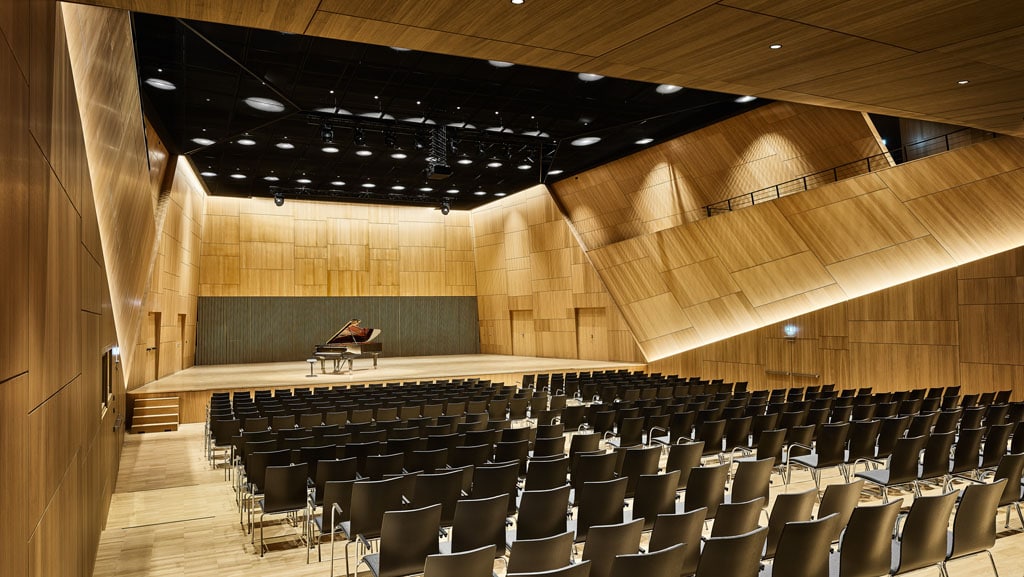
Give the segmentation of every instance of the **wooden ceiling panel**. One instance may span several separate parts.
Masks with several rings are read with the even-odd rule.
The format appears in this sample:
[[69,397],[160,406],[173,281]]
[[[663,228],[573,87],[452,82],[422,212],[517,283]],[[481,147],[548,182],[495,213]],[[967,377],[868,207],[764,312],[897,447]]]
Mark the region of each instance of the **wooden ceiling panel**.
[[294,33],[304,33],[318,6],[320,0],[261,0],[257,3],[250,0],[85,0],[80,3],[176,17]]
[[[837,72],[863,68],[911,54],[907,50],[791,21],[770,17],[728,7],[715,5],[688,17],[666,25],[655,34],[642,38],[608,54],[596,62],[634,63],[643,62],[646,67],[685,73],[696,79],[708,78],[757,86],[762,90],[797,84]],[[768,46],[775,43],[784,45],[778,50],[771,50]]]
[[1016,139],[998,139],[957,150],[956,154],[938,155],[903,164],[897,168],[878,172],[878,176],[903,202],[931,194],[936,192],[1014,170],[1024,165],[1024,141]]
[[916,0],[909,2],[902,0],[878,0],[868,3],[858,0],[722,0],[722,4],[784,19],[791,20],[916,51],[922,51],[1002,32],[1024,23],[1024,12],[1016,2],[993,2],[982,0]]
[[592,56],[598,56],[662,27],[666,22],[681,18],[714,3],[717,0],[668,0],[652,3],[611,0],[590,0],[584,8],[573,2],[528,2],[520,6],[501,1],[488,0],[430,1],[400,0],[323,0],[320,4],[320,11],[411,27],[431,29],[469,37],[487,37],[504,42]]
[[[1024,71],[1024,25],[1018,27],[987,35],[972,38],[953,44],[946,45],[935,50],[944,53],[954,54],[959,57],[1017,71]],[[1020,6],[1014,7],[1020,12]]]

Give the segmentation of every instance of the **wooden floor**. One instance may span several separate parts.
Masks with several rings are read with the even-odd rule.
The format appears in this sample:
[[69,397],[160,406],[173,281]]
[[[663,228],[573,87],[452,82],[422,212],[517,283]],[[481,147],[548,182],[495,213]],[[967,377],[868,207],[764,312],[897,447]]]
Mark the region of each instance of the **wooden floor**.
[[[239,524],[231,483],[224,480],[222,471],[211,469],[203,455],[201,424],[189,424],[176,432],[127,435],[116,490],[113,496],[106,529],[101,536],[94,577],[133,576],[248,577],[270,575],[277,577],[326,576],[329,572],[328,560],[317,563],[314,550],[311,564],[305,564],[305,550],[296,537],[298,531],[282,521],[266,528],[271,550],[262,559]],[[998,521],[999,537],[993,552],[1001,575],[1015,577],[1024,574],[1024,534],[1014,514],[1010,529],[1003,529],[1003,516]],[[950,563],[951,577],[989,577],[992,573],[987,557],[983,555]],[[772,498],[781,491],[798,492],[813,486],[807,472],[795,471],[793,481],[786,489],[773,476]],[[824,482],[843,482],[839,474],[826,472]],[[938,569],[924,569],[907,575],[938,575]],[[877,498],[863,497],[862,503],[878,502]],[[504,571],[499,561],[494,565],[499,575]],[[338,559],[340,572],[344,571],[344,560]],[[905,502],[911,500],[910,494],[903,494]]]

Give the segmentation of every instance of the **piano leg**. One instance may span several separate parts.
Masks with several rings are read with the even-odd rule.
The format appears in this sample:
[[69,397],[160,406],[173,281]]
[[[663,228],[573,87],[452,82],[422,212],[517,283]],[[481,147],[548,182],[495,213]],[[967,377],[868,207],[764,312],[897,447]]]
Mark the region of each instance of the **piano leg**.
[[350,359],[347,359],[348,368],[347,372],[351,373],[353,369],[353,363],[354,359],[352,358],[348,358]]
[[325,363],[325,358],[323,357],[319,357],[320,362],[321,366],[321,370],[322,374],[326,374]]
[[379,353],[372,353],[373,365],[373,369],[377,369],[378,359]]
[[340,361],[341,361],[340,357],[332,358],[333,362],[333,373],[337,374],[340,373]]

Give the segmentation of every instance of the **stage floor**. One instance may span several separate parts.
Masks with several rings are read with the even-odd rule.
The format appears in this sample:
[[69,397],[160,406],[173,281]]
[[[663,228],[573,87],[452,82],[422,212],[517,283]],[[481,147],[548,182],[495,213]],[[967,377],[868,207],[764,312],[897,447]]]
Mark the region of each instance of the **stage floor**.
[[327,374],[320,373],[320,362],[316,363],[313,377],[309,377],[310,367],[306,361],[273,363],[194,366],[131,391],[132,395],[152,396],[162,394],[223,390],[304,386],[309,387],[384,382],[399,382],[477,377],[503,382],[508,385],[517,385],[523,374],[625,369],[640,370],[645,369],[645,364],[485,354],[463,355],[379,358],[376,370],[370,358],[356,359],[352,372],[332,374],[330,361]]

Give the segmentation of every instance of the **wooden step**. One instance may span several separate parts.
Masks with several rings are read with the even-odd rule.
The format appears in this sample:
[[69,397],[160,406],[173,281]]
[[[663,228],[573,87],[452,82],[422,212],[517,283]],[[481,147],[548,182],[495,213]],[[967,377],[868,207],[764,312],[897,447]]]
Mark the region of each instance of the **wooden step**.
[[178,422],[169,422],[167,423],[155,423],[143,425],[137,425],[133,423],[131,431],[133,433],[160,432],[178,431]]
[[146,416],[158,414],[168,414],[179,415],[179,407],[176,405],[160,405],[142,406],[136,405],[133,410],[133,413],[136,417],[141,416]]
[[176,424],[178,423],[178,413],[157,413],[159,414],[143,415],[133,414],[133,428],[135,424],[143,425],[158,423],[165,423],[172,422]]
[[159,406],[179,406],[179,397],[154,397],[152,398],[136,398],[134,401],[134,407]]

